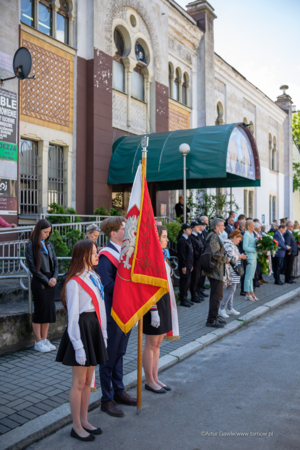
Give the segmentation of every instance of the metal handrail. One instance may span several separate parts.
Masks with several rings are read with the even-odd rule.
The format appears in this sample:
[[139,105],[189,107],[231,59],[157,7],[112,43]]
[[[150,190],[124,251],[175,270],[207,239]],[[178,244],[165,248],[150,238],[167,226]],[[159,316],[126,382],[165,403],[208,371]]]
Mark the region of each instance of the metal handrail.
[[[25,274],[24,274],[0,276],[0,280],[3,279],[19,279],[20,284],[23,290],[28,291],[28,310],[30,317],[32,314],[32,298],[31,281],[32,275],[30,271],[24,263],[25,257],[1,257],[0,255],[0,260],[16,260],[20,261],[20,264],[22,268],[27,273]],[[71,260],[71,257],[57,257],[58,261],[65,260]],[[27,278],[28,282],[28,286],[27,288],[24,284],[22,279]],[[62,273],[57,275],[59,276],[57,277],[61,277],[66,275],[66,273]]]

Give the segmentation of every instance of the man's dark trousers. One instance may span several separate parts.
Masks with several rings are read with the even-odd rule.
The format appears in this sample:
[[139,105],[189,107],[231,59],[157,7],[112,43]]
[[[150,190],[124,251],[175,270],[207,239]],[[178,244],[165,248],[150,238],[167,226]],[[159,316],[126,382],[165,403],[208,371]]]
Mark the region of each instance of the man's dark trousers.
[[285,281],[286,283],[292,280],[292,274],[294,258],[294,255],[288,255],[287,253],[286,258],[286,262],[285,277]]
[[221,300],[222,300],[223,296],[223,285],[224,285],[223,281],[208,277],[210,282],[211,289],[210,292],[209,307],[209,311],[207,321],[211,323],[217,320],[218,312]]
[[188,290],[190,288],[191,282],[191,271],[190,269],[186,269],[186,274],[183,274],[182,269],[180,269],[180,280],[179,284],[180,300],[182,300],[185,298],[187,298]]
[[277,282],[277,283],[281,281],[280,278],[280,276],[281,270],[283,266],[284,258],[282,257],[273,257],[273,261],[272,259],[273,265],[273,269],[275,282]]
[[245,260],[241,260],[241,263],[244,270],[244,274],[241,276],[240,281],[241,292],[244,292],[244,284],[246,269],[246,265]]
[[[125,389],[123,382],[123,356],[125,355],[130,333],[124,334],[115,321],[107,321],[108,346],[107,348],[108,360],[105,364],[100,366],[100,378],[102,393],[101,401],[106,402],[114,399],[114,395],[118,396],[122,395]],[[112,386],[110,385],[112,380]]]
[[200,266],[197,266],[193,267],[193,270],[191,274],[191,282],[190,289],[192,297],[193,298],[198,296],[198,286],[201,274],[201,270],[202,271]]

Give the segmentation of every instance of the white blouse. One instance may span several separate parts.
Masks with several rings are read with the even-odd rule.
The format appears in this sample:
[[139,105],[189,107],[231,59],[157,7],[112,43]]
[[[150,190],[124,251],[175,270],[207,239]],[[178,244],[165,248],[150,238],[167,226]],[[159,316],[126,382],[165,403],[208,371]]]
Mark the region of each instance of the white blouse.
[[[84,347],[81,338],[79,323],[79,317],[81,313],[88,312],[96,312],[91,298],[88,294],[75,280],[72,280],[67,283],[66,290],[66,302],[68,314],[68,334],[72,343],[74,350],[78,350]],[[107,339],[107,325],[106,312],[104,300],[101,296],[99,289],[95,286],[90,278],[90,275],[97,276],[94,272],[85,270],[79,277],[93,290],[96,295],[99,305],[102,333],[104,339]]]

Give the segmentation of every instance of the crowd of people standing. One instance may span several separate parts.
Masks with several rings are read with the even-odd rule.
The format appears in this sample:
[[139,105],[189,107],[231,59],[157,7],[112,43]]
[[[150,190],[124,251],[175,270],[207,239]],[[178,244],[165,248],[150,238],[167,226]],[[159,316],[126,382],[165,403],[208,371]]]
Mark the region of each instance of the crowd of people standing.
[[[57,351],[56,361],[72,367],[73,377],[70,393],[70,405],[73,422],[71,436],[82,441],[92,441],[103,432],[88,422],[88,410],[91,388],[95,374],[95,367],[99,365],[102,394],[101,410],[113,417],[124,417],[124,412],[119,405],[136,406],[137,400],[126,393],[123,381],[123,358],[127,349],[130,333],[124,334],[111,315],[113,295],[126,221],[124,217],[110,217],[102,222],[100,228],[92,223],[88,229],[86,239],[77,242],[73,249],[71,262],[61,295],[62,302],[68,314],[68,324]],[[241,293],[248,301],[259,301],[253,290],[264,282],[257,257],[257,240],[265,233],[259,221],[240,215],[235,222],[233,212],[226,221],[216,217],[209,222],[208,217],[203,216],[189,224],[182,224],[177,243],[180,284],[179,289],[181,306],[190,307],[205,300],[209,288],[204,284],[207,276],[210,286],[209,306],[206,326],[217,328],[224,327],[229,316],[241,314],[234,308],[233,299],[237,286],[241,285]],[[34,310],[32,325],[35,341],[34,349],[42,353],[57,350],[48,338],[49,324],[56,321],[55,291],[58,275],[58,263],[54,249],[49,241],[53,225],[43,218],[35,226],[26,249],[27,264],[33,276],[32,287]],[[158,367],[161,341],[168,333],[176,328],[176,338],[179,338],[177,310],[169,263],[167,227],[156,221],[159,240],[165,261],[169,290],[145,315],[143,320],[145,339],[143,355],[143,365],[146,377],[145,389],[156,394],[165,394],[172,389],[158,378]],[[289,220],[279,225],[274,221],[270,232],[279,243],[278,251],[273,257],[273,265],[275,284],[282,285],[280,274],[284,271],[286,283],[293,284],[294,259],[298,252],[298,243],[293,234],[294,224]],[[96,242],[101,230],[109,240],[106,247],[99,249]],[[191,299],[187,296],[190,289]]]
[[[195,303],[204,302],[206,295],[205,277],[209,279],[210,289],[209,307],[206,326],[218,328],[224,327],[226,323],[225,319],[232,315],[240,314],[233,306],[233,298],[238,284],[240,284],[240,294],[250,301],[260,301],[255,293],[255,289],[268,282],[263,278],[259,260],[257,243],[266,233],[265,228],[258,219],[246,218],[245,214],[240,214],[235,222],[235,212],[231,211],[226,221],[219,218],[212,219],[210,225],[210,234],[207,230],[209,224],[208,217],[203,216],[189,224],[182,224],[177,243],[178,257],[180,304],[185,307],[190,307]],[[295,283],[294,277],[299,275],[298,262],[295,270],[295,258],[298,254],[298,243],[293,233],[294,228],[299,228],[298,222],[293,223],[288,220],[282,220],[279,226],[275,220],[269,232],[268,236],[278,242],[278,250],[272,258],[272,267],[275,283],[279,285]],[[282,272],[286,278],[283,282],[279,276]],[[189,289],[192,297],[188,298]]]

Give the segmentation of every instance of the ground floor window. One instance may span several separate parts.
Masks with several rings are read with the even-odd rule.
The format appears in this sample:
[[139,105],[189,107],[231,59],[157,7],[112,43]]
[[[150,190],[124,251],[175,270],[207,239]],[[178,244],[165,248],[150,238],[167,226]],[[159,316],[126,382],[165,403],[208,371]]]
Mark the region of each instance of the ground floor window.
[[20,146],[19,171],[20,171],[20,214],[34,214],[38,212],[39,199],[38,186],[38,147],[37,142],[29,140],[21,139]]
[[269,212],[270,222],[274,222],[274,221],[276,218],[276,196],[269,195]]
[[248,217],[253,219],[254,217],[254,191],[250,190],[244,189],[244,214],[246,215],[247,219]]
[[65,171],[64,152],[62,147],[54,145],[50,145],[48,155],[48,205],[54,202],[61,206],[65,206],[65,194],[64,190],[65,186],[65,181],[64,177]]

